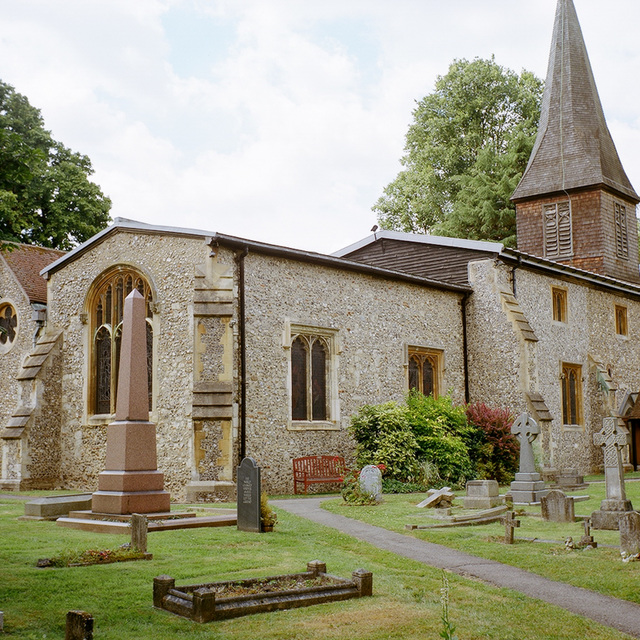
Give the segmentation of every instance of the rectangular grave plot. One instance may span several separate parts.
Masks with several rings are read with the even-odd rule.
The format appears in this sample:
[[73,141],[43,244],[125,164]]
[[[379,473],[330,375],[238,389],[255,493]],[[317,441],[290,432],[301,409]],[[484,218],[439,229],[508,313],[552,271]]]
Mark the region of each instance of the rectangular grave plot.
[[[163,609],[198,622],[208,622],[281,609],[287,609],[371,595],[372,574],[361,569],[354,572],[352,581],[313,569],[303,573],[230,581],[209,583],[176,587],[173,579],[168,576],[160,576],[154,580],[154,607]],[[290,589],[278,589],[273,583],[312,580],[321,577],[322,585]],[[246,589],[256,592],[228,597],[221,595],[230,588],[235,591]],[[263,591],[264,586],[271,590]]]

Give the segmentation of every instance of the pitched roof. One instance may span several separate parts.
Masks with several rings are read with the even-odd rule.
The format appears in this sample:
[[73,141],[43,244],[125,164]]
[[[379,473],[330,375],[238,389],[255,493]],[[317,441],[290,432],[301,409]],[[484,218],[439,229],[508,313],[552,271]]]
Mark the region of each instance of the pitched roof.
[[528,165],[518,186],[512,196],[513,200],[589,186],[605,185],[636,201],[640,201],[623,168],[606,122],[575,8],[572,0],[558,0],[552,41],[537,138]]
[[15,244],[12,250],[4,251],[0,253],[22,287],[31,303],[47,304],[47,289],[46,280],[40,275],[40,271],[56,260],[65,255],[64,251],[23,244]]

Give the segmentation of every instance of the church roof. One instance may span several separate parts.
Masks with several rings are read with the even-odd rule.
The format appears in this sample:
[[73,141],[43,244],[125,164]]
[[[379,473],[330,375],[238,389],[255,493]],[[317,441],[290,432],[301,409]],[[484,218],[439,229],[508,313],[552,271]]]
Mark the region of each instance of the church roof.
[[623,168],[606,122],[575,8],[572,0],[558,0],[552,41],[537,138],[528,165],[518,186],[512,196],[514,200],[596,185],[605,185],[636,201],[640,201]]
[[47,304],[47,287],[46,280],[39,274],[42,270],[55,261],[65,255],[64,251],[23,244],[15,244],[11,250],[3,250],[0,254],[20,284],[30,302],[34,303]]

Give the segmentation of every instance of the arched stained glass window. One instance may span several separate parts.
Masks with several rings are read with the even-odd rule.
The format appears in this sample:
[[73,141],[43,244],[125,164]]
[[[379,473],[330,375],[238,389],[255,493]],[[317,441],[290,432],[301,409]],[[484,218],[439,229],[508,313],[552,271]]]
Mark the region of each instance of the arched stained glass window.
[[14,308],[11,304],[0,304],[0,348],[5,348],[2,350],[8,350],[16,338],[18,322],[17,321],[17,314]]
[[152,293],[149,284],[142,275],[130,268],[118,267],[103,275],[95,284],[90,300],[90,309],[92,344],[90,370],[91,374],[89,410],[91,414],[114,414],[115,410],[120,353],[124,300],[135,287],[146,300],[147,332],[147,352],[149,405],[151,409],[153,373],[153,334],[151,305]]
[[582,396],[581,391],[582,375],[581,366],[563,363],[562,367],[561,384],[562,398],[563,420],[563,425],[580,425],[582,422]]
[[291,346],[291,376],[292,420],[297,421],[326,421],[328,417],[328,382],[329,348],[327,342],[322,336],[305,335],[296,335],[292,341]]

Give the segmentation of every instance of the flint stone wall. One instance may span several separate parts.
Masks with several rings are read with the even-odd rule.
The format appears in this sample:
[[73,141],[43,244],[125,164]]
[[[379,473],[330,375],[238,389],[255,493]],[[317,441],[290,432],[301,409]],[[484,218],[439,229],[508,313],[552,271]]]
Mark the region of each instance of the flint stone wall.
[[158,309],[153,318],[154,340],[154,405],[149,419],[157,426],[158,468],[165,473],[165,488],[179,499],[185,486],[192,478],[193,432],[191,417],[194,336],[193,309],[195,267],[206,264],[209,253],[203,238],[121,231],[107,237],[51,276],[49,284],[49,309],[48,322],[56,328],[64,330],[62,385],[61,467],[65,486],[85,490],[97,489],[97,476],[103,470],[106,441],[106,427],[111,418],[97,419],[87,414],[88,355],[91,346],[90,326],[85,317],[91,286],[98,276],[115,265],[130,266],[140,271],[150,283]]
[[[554,420],[541,423],[542,463],[559,468],[577,468],[581,474],[592,472],[602,461],[602,452],[592,445],[592,434],[602,429],[602,418],[618,409],[626,392],[633,392],[640,388],[640,302],[631,298],[605,292],[581,283],[554,278],[520,267],[515,272],[516,299],[539,341],[525,343],[513,328],[499,302],[499,286],[513,290],[513,275],[511,267],[486,260],[470,264],[470,277],[474,290],[469,307],[470,392],[472,401],[482,401],[492,405],[509,406],[514,414],[532,409],[527,405],[525,391],[541,393]],[[563,426],[560,374],[562,362],[582,365],[583,424],[577,427]],[[567,290],[568,321],[564,323],[553,321],[551,287]],[[615,305],[626,306],[628,315],[628,336],[616,335]],[[597,379],[598,366],[611,374],[610,390],[603,390]]]
[[[246,259],[247,421],[247,455],[254,457],[262,469],[263,485],[268,492],[293,492],[292,459],[300,456],[325,454],[346,456],[349,465],[353,463],[353,442],[347,432],[351,417],[363,405],[393,400],[402,401],[407,390],[404,348],[406,344],[443,349],[444,369],[441,389],[444,394],[451,388],[455,403],[464,402],[464,378],[460,294],[424,288],[419,286],[250,252]],[[284,342],[285,327],[288,323],[336,330],[339,407],[336,430],[289,430],[288,354]]]

